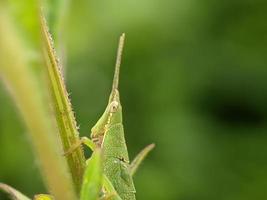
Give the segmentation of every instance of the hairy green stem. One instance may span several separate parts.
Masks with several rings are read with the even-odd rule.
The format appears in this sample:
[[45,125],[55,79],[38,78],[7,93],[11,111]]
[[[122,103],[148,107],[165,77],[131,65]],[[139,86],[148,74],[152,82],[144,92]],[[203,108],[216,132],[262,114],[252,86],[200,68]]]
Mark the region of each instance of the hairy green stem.
[[[56,115],[57,123],[60,131],[60,135],[64,150],[66,153],[70,148],[70,147],[79,142],[79,133],[76,124],[76,122],[72,108],[64,82],[62,75],[60,66],[56,56],[55,50],[54,50],[52,38],[48,30],[44,17],[40,16],[41,20],[42,30],[45,46],[46,61],[47,65],[47,69],[51,90],[53,101],[54,110]],[[85,165],[85,159],[83,151],[81,145],[72,153],[67,156],[67,159],[72,176],[73,181],[75,184],[77,192],[79,191],[81,186]]]

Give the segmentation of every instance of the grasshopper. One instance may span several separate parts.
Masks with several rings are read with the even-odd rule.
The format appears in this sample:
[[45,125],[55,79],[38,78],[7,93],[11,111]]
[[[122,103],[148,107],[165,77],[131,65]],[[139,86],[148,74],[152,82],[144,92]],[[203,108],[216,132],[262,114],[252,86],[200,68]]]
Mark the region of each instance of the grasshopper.
[[106,189],[113,186],[116,192],[115,196],[118,195],[114,199],[130,200],[134,200],[136,199],[135,195],[136,191],[134,185],[132,177],[140,164],[150,150],[154,149],[154,144],[149,145],[143,150],[138,154],[130,165],[129,158],[126,143],[124,135],[124,131],[122,121],[122,107],[120,102],[119,89],[118,91],[119,80],[119,76],[122,52],[124,44],[125,34],[122,34],[120,38],[119,43],[116,62],[111,94],[109,98],[108,104],[104,112],[100,118],[91,130],[91,139],[86,137],[82,137],[78,144],[75,145],[68,150],[67,154],[74,151],[79,145],[84,144],[89,147],[93,150],[100,148],[102,152],[103,156],[103,163],[104,179],[103,184],[107,191],[112,191],[112,189]]

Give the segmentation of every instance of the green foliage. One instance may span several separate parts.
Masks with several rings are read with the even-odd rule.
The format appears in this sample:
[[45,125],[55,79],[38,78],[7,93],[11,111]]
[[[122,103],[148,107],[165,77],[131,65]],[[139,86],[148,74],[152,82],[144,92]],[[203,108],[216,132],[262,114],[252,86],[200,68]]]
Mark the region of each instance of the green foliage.
[[[44,64],[42,57],[39,57],[38,61],[33,63],[29,57],[29,50],[36,51],[36,55],[42,55],[41,42],[41,36],[39,31],[35,30],[36,34],[32,41],[32,45],[25,47],[22,41],[24,41],[15,30],[16,24],[11,20],[12,12],[8,12],[7,7],[1,7],[0,18],[0,44],[1,48],[0,69],[1,76],[8,88],[19,110],[24,121],[28,128],[30,137],[34,151],[38,160],[43,178],[47,186],[55,198],[62,199],[75,199],[75,196],[73,186],[68,177],[67,166],[60,150],[60,142],[57,137],[58,130],[54,123],[54,116],[49,105],[48,87],[44,77]],[[38,10],[33,10],[33,14],[31,9],[23,14],[29,15],[35,19],[39,19]],[[40,27],[40,23],[36,21],[35,27]],[[36,47],[31,50],[30,46]]]
[[102,173],[103,175],[102,168],[102,157],[100,149],[96,149],[92,155],[90,159],[87,164],[84,174],[83,182],[80,195],[80,200],[95,200],[99,199],[100,192],[102,184]]
[[[216,1],[180,0],[116,1],[78,0],[71,2],[71,7],[65,28],[67,53],[66,81],[79,124],[81,135],[88,136],[89,128],[93,126],[105,105],[113,72],[112,68],[116,46],[115,38],[123,31],[127,32],[126,52],[122,71],[120,91],[124,108],[123,115],[130,158],[143,146],[150,141],[156,142],[157,148],[152,157],[134,178],[138,199],[175,199],[192,200],[265,199],[266,193],[264,187],[267,183],[266,142],[266,87],[267,83],[265,21],[267,14],[266,10],[267,2],[258,0]],[[42,185],[32,158],[25,135],[26,130],[22,128],[9,98],[1,86],[0,139],[1,153],[0,179],[31,196],[38,191],[44,193],[48,192]],[[85,153],[89,158],[89,151]]]
[[[82,200],[96,200],[103,198],[130,200],[135,200],[135,190],[129,168],[129,161],[123,129],[121,108],[118,90],[119,70],[124,39],[124,33],[120,39],[113,86],[108,107],[97,125],[102,132],[92,132],[92,141],[80,139],[76,122],[63,77],[62,68],[57,57],[52,37],[48,29],[43,13],[37,6],[37,2],[29,2],[36,6],[28,9],[15,1],[10,3],[11,11],[7,11],[1,8],[0,17],[0,69],[1,77],[8,88],[28,129],[36,159],[40,162],[40,168],[43,179],[51,195],[35,195],[34,199],[38,200],[53,199],[75,200],[78,196]],[[14,199],[21,200],[27,200],[25,196],[8,186],[1,183],[1,189],[11,194]],[[84,143],[95,149],[85,169],[85,158],[80,144]],[[147,151],[133,164],[139,165]],[[29,51],[37,55],[33,63]],[[57,21],[53,13],[49,13],[52,17],[52,22]],[[14,8],[16,4],[22,11]],[[101,149],[94,148],[100,144]],[[27,18],[35,20],[28,22]],[[103,162],[102,158],[101,151],[103,151]],[[11,19],[14,15],[16,19]],[[132,168],[136,170],[137,166]]]
[[[65,65],[65,78],[77,119],[81,136],[87,136],[106,105],[113,73],[114,55],[117,46],[116,37],[124,31],[128,34],[123,66],[121,73],[120,90],[127,144],[131,160],[141,147],[152,141],[156,143],[157,147],[150,158],[134,177],[138,200],[163,200],[167,199],[196,200],[246,200],[266,198],[267,173],[266,150],[267,113],[266,102],[267,69],[266,64],[267,40],[266,35],[267,1],[257,0],[216,1],[208,0],[203,1],[193,0],[135,0],[114,1],[84,0],[71,1],[65,23],[62,39],[66,48]],[[26,130],[21,123],[10,98],[0,84],[0,180],[22,191],[30,197],[37,193],[48,193],[38,173],[35,160],[31,153]],[[33,52],[26,51],[34,59],[39,56]],[[24,7],[31,6],[27,1],[21,1]],[[90,152],[85,149],[86,156],[90,157]],[[55,39],[55,34],[49,27]],[[0,200],[5,198],[0,194]]]

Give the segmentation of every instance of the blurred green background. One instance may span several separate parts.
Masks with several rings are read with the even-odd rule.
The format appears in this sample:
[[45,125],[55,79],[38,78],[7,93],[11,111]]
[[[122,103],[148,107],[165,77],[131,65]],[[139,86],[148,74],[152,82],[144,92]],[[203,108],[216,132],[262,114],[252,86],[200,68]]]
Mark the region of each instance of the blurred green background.
[[[68,16],[65,21],[64,31],[60,37],[64,42],[65,52],[66,80],[82,135],[88,135],[92,127],[105,108],[111,88],[118,38],[122,32],[126,32],[126,44],[122,64],[120,86],[123,108],[125,132],[131,159],[143,147],[152,142],[156,143],[156,148],[141,167],[134,179],[139,200],[242,200],[267,199],[267,120],[267,24],[267,1],[255,0],[214,1],[210,0],[136,0],[112,0],[108,1],[86,0],[69,1]],[[11,185],[30,196],[36,193],[44,193],[45,191],[24,127],[9,96],[1,84],[0,94],[0,181]],[[0,199],[6,199],[3,195]]]

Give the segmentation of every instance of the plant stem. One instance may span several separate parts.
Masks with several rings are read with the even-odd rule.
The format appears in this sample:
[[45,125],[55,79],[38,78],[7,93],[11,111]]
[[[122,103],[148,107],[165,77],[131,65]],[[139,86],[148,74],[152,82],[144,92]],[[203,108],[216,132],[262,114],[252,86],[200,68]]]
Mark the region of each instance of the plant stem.
[[[28,128],[31,141],[33,145],[34,149],[45,183],[53,196],[59,200],[75,200],[76,196],[74,190],[69,174],[67,171],[67,164],[62,156],[61,144],[57,135],[58,130],[54,121],[54,117],[51,112],[47,93],[48,89],[45,84],[45,80],[42,77],[42,73],[38,76],[33,72],[31,67],[32,65],[28,59],[27,48],[22,45],[21,39],[16,33],[10,16],[6,9],[0,6],[0,74],[11,94]],[[38,69],[42,69],[42,62],[38,62]]]
[[[55,50],[53,46],[53,41],[51,36],[48,30],[44,17],[41,16],[41,22],[42,30],[45,46],[46,61],[47,65],[47,69],[51,90],[52,97],[53,101],[52,101],[56,117],[61,139],[63,146],[64,152],[67,152],[73,145],[78,143],[80,139],[79,134],[71,104],[69,100],[67,91],[65,86],[60,67],[59,62],[56,56]],[[67,159],[73,181],[76,187],[76,191],[79,192],[81,185],[84,171],[85,167],[85,159],[83,151],[81,145],[72,153],[67,156]]]

